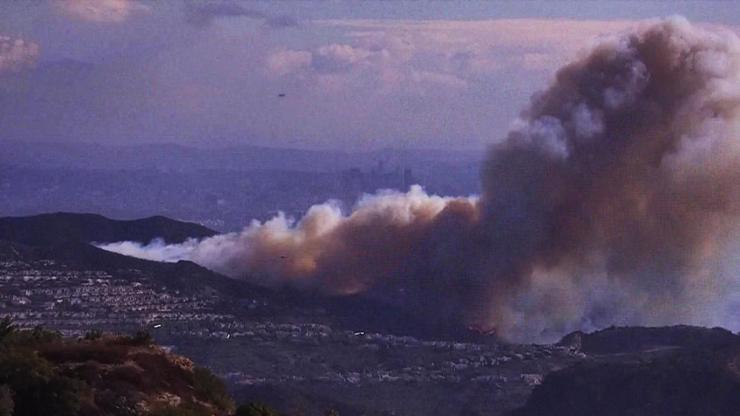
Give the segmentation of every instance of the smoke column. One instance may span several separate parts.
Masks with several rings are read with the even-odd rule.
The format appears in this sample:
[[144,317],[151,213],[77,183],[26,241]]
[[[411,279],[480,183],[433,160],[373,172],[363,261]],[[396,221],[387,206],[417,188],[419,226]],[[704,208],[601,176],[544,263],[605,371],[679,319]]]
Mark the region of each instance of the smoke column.
[[186,258],[235,278],[246,278],[262,284],[308,287],[334,294],[366,293],[403,306],[441,325],[465,325],[496,330],[501,336],[518,341],[550,339],[567,331],[619,324],[666,324],[671,323],[722,324],[737,329],[740,307],[739,220],[740,206],[740,38],[728,31],[700,29],[679,18],[648,23],[631,32],[604,40],[574,62],[560,69],[549,87],[534,97],[505,139],[490,148],[481,174],[482,193],[479,197],[449,198],[428,195],[418,186],[405,193],[387,192],[365,197],[346,215],[332,203],[313,206],[301,220],[293,221],[281,215],[264,223],[254,222],[243,231],[167,247],[113,243],[103,248],[124,253],[165,251],[167,258]]

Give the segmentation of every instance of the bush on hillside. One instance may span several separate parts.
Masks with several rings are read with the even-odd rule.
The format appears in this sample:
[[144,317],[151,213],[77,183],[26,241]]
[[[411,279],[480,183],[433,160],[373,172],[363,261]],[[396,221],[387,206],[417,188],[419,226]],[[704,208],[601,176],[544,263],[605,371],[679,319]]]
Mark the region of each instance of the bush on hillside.
[[15,416],[34,416],[41,415],[70,416],[77,415],[80,405],[80,395],[84,387],[83,383],[58,374],[48,362],[33,351],[19,348],[11,348],[0,352],[0,385],[5,385],[10,392],[14,410],[11,414]]
[[210,413],[203,410],[199,410],[188,406],[182,405],[177,406],[168,406],[157,409],[149,413],[148,416],[210,416]]
[[16,327],[13,323],[12,319],[8,317],[4,317],[0,322],[0,343],[11,335],[16,331]]
[[97,340],[101,338],[103,334],[101,330],[94,329],[87,332],[84,337],[85,340],[92,341]]
[[278,412],[271,408],[261,403],[254,403],[254,402],[238,406],[236,412],[236,416],[280,416]]
[[13,393],[9,386],[5,385],[0,385],[0,416],[12,416],[14,408]]
[[229,411],[233,411],[234,407],[234,403],[227,391],[226,387],[223,382],[208,369],[201,367],[196,367],[193,371],[193,382],[196,394],[215,404],[221,409]]
[[149,332],[144,330],[140,330],[133,335],[128,338],[131,345],[138,346],[148,346],[154,343],[153,338]]

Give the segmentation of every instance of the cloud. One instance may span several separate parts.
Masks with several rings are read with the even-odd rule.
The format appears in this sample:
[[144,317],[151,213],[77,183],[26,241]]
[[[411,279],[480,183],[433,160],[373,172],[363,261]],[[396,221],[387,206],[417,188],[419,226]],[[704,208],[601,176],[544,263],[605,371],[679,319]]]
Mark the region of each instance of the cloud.
[[454,72],[427,68],[423,65],[413,65],[407,57],[399,55],[399,51],[378,47],[367,47],[338,43],[332,43],[309,50],[275,50],[267,58],[268,73],[277,76],[292,75],[327,92],[345,92],[349,89],[370,89],[376,94],[389,94],[402,93],[423,94],[426,90],[438,88],[457,89],[465,89],[469,83]]
[[313,55],[308,51],[286,50],[280,50],[274,51],[266,58],[267,71],[271,74],[281,76],[302,70],[302,69],[310,67]]
[[58,4],[62,12],[71,17],[82,20],[101,23],[120,23],[126,20],[135,13],[146,12],[150,11],[149,7],[135,0],[62,0]]
[[[273,75],[284,76],[292,73],[299,79],[325,89],[328,83],[333,86],[329,91],[339,88],[350,88],[358,83],[380,94],[407,93],[425,95],[438,89],[462,90],[508,71],[546,74],[562,64],[600,35],[624,30],[636,24],[630,21],[605,22],[560,20],[513,19],[484,21],[406,21],[336,20],[316,21],[311,24],[317,27],[341,31],[348,40],[301,49],[276,49],[268,60],[268,67],[273,67],[276,62],[287,62]],[[301,64],[288,65],[289,54],[295,58],[301,56]]]
[[[116,142],[144,141],[233,142],[247,140],[253,143],[285,146],[370,147],[396,146],[400,137],[412,146],[439,147],[481,147],[504,136],[508,125],[533,92],[548,81],[556,69],[603,33],[624,30],[635,22],[557,21],[524,19],[479,21],[369,21],[363,20],[307,21],[288,31],[265,30],[267,5],[251,18],[211,16],[244,13],[243,7],[257,8],[256,3],[236,2],[238,9],[201,10],[201,17],[212,24],[207,28],[185,22],[187,7],[229,4],[225,2],[145,2],[150,11],[140,19],[134,12],[121,24],[85,24],[58,16],[59,9],[40,3],[32,9],[41,17],[29,18],[24,6],[13,6],[4,16],[14,31],[42,46],[45,58],[24,85],[5,88],[12,98],[0,103],[0,130],[19,139],[80,140]],[[83,73],[47,69],[55,61],[66,62],[70,60],[89,63],[92,69]],[[598,125],[598,114],[589,125],[589,114],[579,120],[585,131]],[[282,91],[288,99],[272,100]]]
[[268,26],[274,28],[281,28],[298,26],[298,22],[290,16],[284,15],[274,16],[258,10],[247,8],[240,4],[228,1],[219,1],[217,2],[200,2],[187,4],[185,10],[187,22],[199,26],[205,26],[211,23],[215,19],[227,17],[243,17],[253,19],[261,20]]
[[385,47],[392,50],[404,49],[408,53],[436,56],[442,59],[455,60],[469,70],[478,72],[495,71],[505,66],[539,70],[556,67],[573,58],[574,54],[602,35],[626,30],[636,25],[635,21],[611,21],[548,19],[498,19],[475,21],[454,21],[432,20],[428,21],[350,20],[327,20],[314,22],[319,26],[344,30],[350,38],[363,45],[394,45]]
[[15,38],[4,35],[0,35],[0,74],[7,72],[16,72],[34,66],[39,54],[39,49],[38,45],[20,38]]
[[469,83],[465,80],[453,74],[442,73],[427,71],[413,71],[411,74],[411,80],[416,83],[421,84],[427,84],[433,86],[445,86],[452,89],[464,89],[468,87]]
[[313,68],[320,72],[338,72],[345,71],[354,66],[368,62],[373,53],[366,49],[354,47],[346,44],[338,44],[334,43],[320,47],[314,53]]

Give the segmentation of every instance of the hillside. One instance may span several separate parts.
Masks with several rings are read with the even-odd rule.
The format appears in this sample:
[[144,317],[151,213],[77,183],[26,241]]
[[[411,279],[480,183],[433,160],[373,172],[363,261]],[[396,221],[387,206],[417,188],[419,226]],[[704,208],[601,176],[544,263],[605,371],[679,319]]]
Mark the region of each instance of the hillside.
[[588,362],[548,374],[541,385],[535,388],[525,407],[513,413],[512,416],[536,416],[540,415],[561,416],[599,415],[610,416],[663,416],[694,415],[735,416],[740,408],[740,343],[719,348],[691,349],[652,360]]
[[169,243],[178,243],[190,238],[201,238],[213,235],[217,232],[197,224],[178,221],[161,216],[157,216],[135,220],[113,220],[96,214],[52,213],[25,217],[6,217],[0,218],[0,240],[8,240],[36,246],[73,242],[100,242],[133,241],[147,243],[156,238],[160,238]]
[[64,339],[55,333],[39,329],[21,331],[15,330],[7,320],[0,322],[0,415],[27,416],[49,415],[62,416],[139,416],[176,415],[199,416],[221,416],[233,414],[235,407],[222,382],[207,370],[196,366],[187,358],[172,354],[153,344],[147,334],[141,333],[134,336],[104,336],[92,333],[85,339]]
[[586,353],[588,358],[580,363],[548,374],[532,393],[525,406],[513,412],[512,416],[583,416],[597,414],[607,416],[662,416],[693,415],[735,416],[740,408],[740,337],[720,328],[705,328],[684,326],[654,328],[636,327],[611,328],[590,334],[570,334],[560,343]]
[[188,294],[216,293],[225,300],[251,296],[270,296],[270,291],[244,282],[231,279],[188,261],[180,261],[176,263],[165,263],[140,259],[106,251],[85,243],[75,242],[68,242],[45,246],[30,246],[16,242],[0,240],[0,261],[20,261],[27,264],[52,261],[69,270],[95,270],[104,271],[127,280],[136,280],[146,276],[156,285],[165,286],[170,290],[176,290]]
[[579,331],[566,335],[558,344],[574,348],[587,354],[605,354],[628,353],[669,348],[687,348],[719,346],[734,342],[737,338],[732,332],[722,328],[706,328],[683,325],[656,327],[612,327],[590,333],[584,333]]

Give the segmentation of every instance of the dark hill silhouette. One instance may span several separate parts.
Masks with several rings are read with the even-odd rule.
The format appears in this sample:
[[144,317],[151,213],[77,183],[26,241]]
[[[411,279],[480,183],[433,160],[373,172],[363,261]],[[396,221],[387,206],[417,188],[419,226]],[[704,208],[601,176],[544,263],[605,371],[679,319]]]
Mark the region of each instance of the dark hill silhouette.
[[734,342],[720,346],[689,348],[651,360],[638,359],[625,361],[587,362],[548,374],[541,385],[537,386],[524,407],[512,413],[512,416],[566,415],[570,416],[591,415],[618,416],[626,415],[641,416],[709,415],[720,416],[736,416],[740,407],[740,344],[736,335]]
[[738,337],[728,330],[721,328],[707,328],[684,325],[656,327],[612,327],[590,333],[585,333],[578,331],[566,335],[558,344],[571,347],[587,354],[611,354],[640,352],[652,349],[670,347],[682,348],[720,346],[737,341]]
[[54,213],[23,217],[8,217],[0,218],[0,240],[14,241],[28,245],[37,246],[51,245],[69,242],[100,242],[133,241],[147,243],[156,238],[160,238],[169,243],[178,243],[190,238],[202,238],[215,235],[216,232],[201,225],[173,220],[162,216],[157,216],[135,220],[114,220],[95,214],[59,213]]
[[127,274],[117,272],[134,269],[143,271],[156,278],[158,282],[172,289],[180,290],[186,293],[213,293],[224,299],[230,299],[242,297],[257,298],[266,300],[275,296],[271,290],[250,284],[244,281],[235,280],[211,271],[190,261],[180,261],[176,263],[170,263],[151,261],[110,252],[82,242],[67,242],[43,246],[29,246],[19,243],[0,240],[0,260],[14,260],[31,261],[45,259],[51,259],[67,266],[81,269],[102,270],[114,273],[125,278]]

